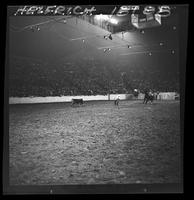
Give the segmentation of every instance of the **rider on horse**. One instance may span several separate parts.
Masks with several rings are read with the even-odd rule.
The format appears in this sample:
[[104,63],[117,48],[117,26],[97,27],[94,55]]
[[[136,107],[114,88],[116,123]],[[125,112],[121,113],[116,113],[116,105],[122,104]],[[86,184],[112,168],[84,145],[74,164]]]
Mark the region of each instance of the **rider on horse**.
[[148,100],[149,101],[152,103],[154,99],[154,95],[152,91],[150,89],[149,91],[147,90],[146,89],[143,103],[147,104]]

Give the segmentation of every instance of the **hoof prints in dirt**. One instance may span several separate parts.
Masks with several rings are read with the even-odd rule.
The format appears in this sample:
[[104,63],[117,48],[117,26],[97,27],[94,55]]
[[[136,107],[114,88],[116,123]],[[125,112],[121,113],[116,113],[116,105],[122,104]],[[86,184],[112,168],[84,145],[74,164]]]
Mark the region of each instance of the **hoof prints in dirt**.
[[165,183],[176,181],[180,181],[180,157],[179,102],[157,102],[153,105],[149,105],[149,110],[145,109],[147,107],[138,102],[122,101],[119,109],[114,109],[111,102],[88,103],[87,106],[76,108],[69,108],[68,106],[58,105],[56,113],[56,106],[52,104],[42,106],[30,105],[31,111],[26,113],[27,105],[25,105],[25,109],[21,106],[16,109],[13,105],[10,110],[9,144],[10,148],[10,184],[22,184],[26,185],[31,184],[82,184],[141,183],[152,183],[156,182]]

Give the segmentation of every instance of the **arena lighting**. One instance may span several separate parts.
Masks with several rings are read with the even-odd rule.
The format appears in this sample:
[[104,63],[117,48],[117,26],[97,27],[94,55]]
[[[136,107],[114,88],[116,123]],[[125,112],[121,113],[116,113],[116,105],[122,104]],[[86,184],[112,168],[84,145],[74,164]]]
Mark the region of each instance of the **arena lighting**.
[[111,40],[113,39],[111,35],[111,34],[107,37]]
[[118,21],[115,19],[112,18],[108,21],[110,21],[110,23],[114,24],[118,24]]
[[34,31],[33,27],[30,27],[30,29],[33,33]]
[[112,50],[109,48],[105,48],[104,50],[104,54],[107,50],[108,51]]
[[113,18],[112,19],[110,15],[105,15],[99,14],[101,15],[97,15],[96,14],[95,19],[101,21],[99,20],[103,21],[107,21],[113,24],[118,24],[118,20],[117,20]]
[[111,34],[107,36],[104,36],[104,37],[107,41],[108,37],[111,41],[113,39],[111,35]]
[[107,15],[103,15],[102,14],[98,15],[95,15],[95,19],[98,20],[104,20],[105,21],[110,19],[111,18]]

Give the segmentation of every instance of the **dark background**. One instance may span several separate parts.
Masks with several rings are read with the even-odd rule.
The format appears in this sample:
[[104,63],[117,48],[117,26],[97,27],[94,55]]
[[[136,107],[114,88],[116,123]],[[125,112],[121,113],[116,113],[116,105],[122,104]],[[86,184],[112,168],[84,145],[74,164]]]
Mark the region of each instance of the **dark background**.
[[[9,65],[9,96],[49,96],[72,95],[85,95],[115,93],[130,93],[136,88],[143,92],[147,88],[162,92],[179,92],[179,78],[181,66],[179,60],[180,55],[179,48],[180,36],[179,36],[181,21],[178,11],[181,8],[177,6],[169,17],[162,19],[162,26],[145,29],[143,34],[140,30],[125,32],[123,41],[120,33],[113,35],[113,40],[107,40],[97,37],[87,37],[83,43],[82,40],[71,41],[69,39],[95,35],[108,34],[104,30],[94,26],[80,19],[76,21],[75,16],[67,20],[66,25],[61,22],[52,22],[46,25],[40,26],[40,31],[27,29],[20,31],[23,27],[50,20],[44,16],[12,16],[8,18],[9,48]],[[103,49],[99,50],[98,47],[109,46],[126,45],[131,44],[132,49],[124,48],[114,48],[109,52],[103,52]],[[123,56],[121,54],[134,53],[129,55]],[[141,45],[135,48],[134,44]],[[164,46],[159,46],[161,41]],[[148,52],[152,52],[151,57]],[[53,18],[58,18],[51,16]]]

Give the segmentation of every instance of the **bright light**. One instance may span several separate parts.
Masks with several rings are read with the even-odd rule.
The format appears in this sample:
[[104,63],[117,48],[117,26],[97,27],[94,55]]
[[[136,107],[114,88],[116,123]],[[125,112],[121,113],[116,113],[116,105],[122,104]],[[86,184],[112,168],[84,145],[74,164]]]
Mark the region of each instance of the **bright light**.
[[113,18],[112,19],[110,15],[105,15],[99,14],[101,15],[95,15],[95,19],[99,21],[107,21],[113,24],[118,24],[118,20]]
[[113,24],[118,24],[118,20],[115,19],[110,17],[110,15],[105,15],[99,14],[101,15],[95,15],[95,19],[101,21],[107,21]]
[[115,19],[111,18],[109,21],[113,24],[118,24],[118,21]]
[[101,15],[96,15],[95,18],[97,20],[109,20],[109,16],[108,15],[104,15],[100,14]]

